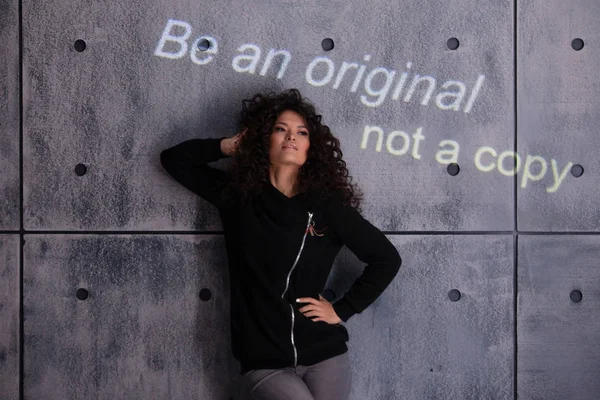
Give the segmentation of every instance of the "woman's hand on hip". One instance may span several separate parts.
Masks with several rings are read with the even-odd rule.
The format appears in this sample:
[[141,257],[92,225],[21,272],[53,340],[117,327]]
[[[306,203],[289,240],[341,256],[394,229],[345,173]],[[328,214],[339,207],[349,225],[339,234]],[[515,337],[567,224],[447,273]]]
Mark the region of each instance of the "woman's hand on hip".
[[[332,304],[319,294],[320,301],[310,297],[302,297],[295,300],[299,303],[311,303],[299,309],[305,316],[312,319],[312,322],[323,321],[329,324],[338,324],[342,322],[333,308]],[[310,318],[315,316],[316,318]]]

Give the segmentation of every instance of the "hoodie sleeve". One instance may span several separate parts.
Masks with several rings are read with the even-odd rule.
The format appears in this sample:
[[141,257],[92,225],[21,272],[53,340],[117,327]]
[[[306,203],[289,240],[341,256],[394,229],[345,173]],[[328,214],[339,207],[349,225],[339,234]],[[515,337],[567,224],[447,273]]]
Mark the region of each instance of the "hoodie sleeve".
[[191,139],[180,143],[164,150],[160,154],[160,161],[162,166],[171,177],[188,189],[217,207],[221,207],[224,204],[220,194],[227,183],[227,175],[224,171],[208,166],[207,163],[213,162],[226,157],[222,152],[220,146],[222,138],[211,138],[207,139]]
[[330,202],[330,223],[335,233],[348,248],[363,262],[367,264],[363,272],[355,281],[351,287],[333,306],[337,315],[345,322],[353,315],[361,312],[377,299],[391,282],[399,270],[402,260],[397,250],[382,232],[361,216],[357,210],[350,206],[344,206],[341,202],[341,196],[338,200]]

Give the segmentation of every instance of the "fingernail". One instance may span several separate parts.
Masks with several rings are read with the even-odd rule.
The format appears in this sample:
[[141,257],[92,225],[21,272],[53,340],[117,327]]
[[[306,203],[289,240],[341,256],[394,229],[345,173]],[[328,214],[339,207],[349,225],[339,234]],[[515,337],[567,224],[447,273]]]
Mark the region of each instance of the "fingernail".
[[297,297],[296,302],[300,302],[300,299],[298,298]]

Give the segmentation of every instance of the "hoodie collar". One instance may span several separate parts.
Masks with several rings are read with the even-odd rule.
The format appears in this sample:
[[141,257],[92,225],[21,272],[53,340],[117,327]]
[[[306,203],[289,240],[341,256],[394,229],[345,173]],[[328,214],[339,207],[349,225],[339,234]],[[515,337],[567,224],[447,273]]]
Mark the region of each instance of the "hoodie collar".
[[299,193],[289,198],[281,192],[269,181],[265,185],[263,192],[260,197],[262,205],[263,211],[266,214],[272,219],[284,224],[293,224],[301,222],[306,222],[308,212],[313,210],[318,201],[319,194],[311,191]]

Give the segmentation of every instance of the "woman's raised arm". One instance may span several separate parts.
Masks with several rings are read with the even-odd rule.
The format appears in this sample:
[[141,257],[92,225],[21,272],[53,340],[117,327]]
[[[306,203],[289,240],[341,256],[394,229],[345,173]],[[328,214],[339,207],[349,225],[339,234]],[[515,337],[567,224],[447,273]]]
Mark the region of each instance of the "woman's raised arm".
[[223,206],[222,192],[229,180],[225,171],[212,167],[207,164],[229,156],[229,152],[225,145],[229,142],[221,143],[227,138],[209,138],[207,139],[190,139],[164,150],[160,154],[160,162],[164,169],[178,182],[193,192],[217,207]]

